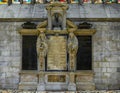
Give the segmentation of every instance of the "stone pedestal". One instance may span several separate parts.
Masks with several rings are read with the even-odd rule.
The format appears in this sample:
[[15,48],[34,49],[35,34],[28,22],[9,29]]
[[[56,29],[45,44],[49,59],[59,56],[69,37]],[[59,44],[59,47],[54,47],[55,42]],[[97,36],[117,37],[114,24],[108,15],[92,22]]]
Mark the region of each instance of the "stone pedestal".
[[76,84],[74,83],[70,83],[68,86],[68,90],[71,91],[76,91]]
[[74,72],[70,72],[69,76],[70,80],[69,78],[70,82],[69,80],[68,90],[73,91],[77,90],[76,89],[75,79],[75,75]]
[[39,81],[37,86],[37,90],[40,91],[44,91],[45,89],[45,83],[44,76],[44,72],[40,72],[38,76]]
[[18,88],[18,89],[23,90],[36,90],[37,86],[37,82],[38,84],[37,80],[38,81],[36,72],[34,71],[35,72],[30,71],[32,72],[28,71],[30,72],[26,71],[24,71],[20,73],[20,82]]
[[88,71],[84,72],[86,71],[80,71],[82,72],[77,72],[76,75],[75,81],[76,85],[76,89],[79,90],[95,90],[95,83],[92,81],[94,81],[93,78],[94,75],[92,71]]
[[45,84],[38,84],[37,89],[37,91],[44,91],[45,89]]
[[68,86],[66,85],[68,84],[63,84],[57,83],[59,84],[52,83],[51,84],[47,84],[45,88],[46,88],[46,91],[66,91]]

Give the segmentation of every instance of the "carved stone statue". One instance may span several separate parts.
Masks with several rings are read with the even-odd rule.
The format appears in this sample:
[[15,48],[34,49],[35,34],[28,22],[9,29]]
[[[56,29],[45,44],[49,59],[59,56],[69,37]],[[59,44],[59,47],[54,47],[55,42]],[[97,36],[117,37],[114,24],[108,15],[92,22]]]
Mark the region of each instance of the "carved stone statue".
[[53,29],[56,28],[62,29],[62,20],[61,16],[57,13],[56,12],[52,18],[53,23],[52,27]]
[[76,36],[75,36],[73,32],[70,32],[69,35],[68,42],[68,46],[69,60],[69,70],[70,70],[74,71],[75,69],[76,60],[76,56],[78,48],[78,40]]
[[50,4],[46,7],[48,14],[48,30],[66,30],[66,10],[68,9],[68,5],[57,2],[53,2],[55,3]]
[[40,71],[41,70],[45,70],[45,58],[47,54],[48,48],[47,39],[44,33],[44,32],[41,31],[37,39],[36,49],[37,49],[38,65],[38,70]]

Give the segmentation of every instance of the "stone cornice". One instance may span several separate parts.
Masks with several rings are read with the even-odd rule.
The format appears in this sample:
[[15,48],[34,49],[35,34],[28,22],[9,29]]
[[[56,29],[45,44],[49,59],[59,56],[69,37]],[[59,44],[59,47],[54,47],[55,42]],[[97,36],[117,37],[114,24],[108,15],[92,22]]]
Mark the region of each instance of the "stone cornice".
[[[77,29],[77,31],[73,32],[77,35],[83,35],[83,36],[87,35],[91,35],[95,34],[96,30],[94,29]],[[36,29],[22,29],[18,32],[22,35],[38,35],[38,33]],[[65,30],[61,31],[59,31],[59,34],[67,34],[69,33]],[[46,34],[55,34],[54,31],[47,31]]]
[[[83,21],[92,22],[120,22],[120,18],[67,18],[73,21],[78,22],[82,21],[83,23]],[[0,22],[23,22],[30,21],[37,22],[41,22],[47,19],[48,18],[0,18]]]

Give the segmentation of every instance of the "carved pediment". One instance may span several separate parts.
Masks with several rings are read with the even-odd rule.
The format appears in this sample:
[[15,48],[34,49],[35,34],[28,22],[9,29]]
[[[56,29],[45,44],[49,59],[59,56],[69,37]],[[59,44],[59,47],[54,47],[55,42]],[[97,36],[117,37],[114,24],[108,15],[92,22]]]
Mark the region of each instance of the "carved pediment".
[[57,30],[55,29],[59,30],[57,29],[61,30],[65,30],[66,28],[66,10],[68,9],[68,5],[67,4],[63,4],[59,2],[55,2],[51,4],[48,4],[46,7],[46,8],[48,15],[48,30]]
[[63,4],[59,2],[55,2],[51,4],[48,4],[46,8],[48,10],[62,8],[60,9],[67,10],[68,9],[68,5],[67,4]]

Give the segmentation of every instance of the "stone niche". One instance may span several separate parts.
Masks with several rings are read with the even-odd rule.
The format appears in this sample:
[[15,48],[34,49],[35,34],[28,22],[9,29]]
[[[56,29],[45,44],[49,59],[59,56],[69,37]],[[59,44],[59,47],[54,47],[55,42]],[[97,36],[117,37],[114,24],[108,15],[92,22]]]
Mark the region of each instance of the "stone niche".
[[[93,72],[91,71],[76,71],[76,55],[78,47],[78,41],[76,37],[76,35],[93,35],[95,32],[96,31],[92,29],[88,30],[79,30],[75,24],[69,20],[66,19],[66,11],[68,8],[69,7],[65,4],[57,3],[55,3],[48,5],[47,8],[46,8],[48,12],[48,20],[46,20],[43,22],[39,24],[38,23],[37,29],[33,30],[23,29],[19,32],[23,35],[38,35],[36,46],[37,56],[38,71],[21,71],[20,76],[19,90],[20,89],[29,90],[48,91],[50,90],[55,91],[59,90],[60,91],[67,91],[86,90],[94,90],[95,88],[95,86],[93,82]],[[57,25],[53,26],[54,22],[57,22]],[[61,20],[63,20],[62,24],[61,21]],[[46,59],[47,56],[47,61]],[[61,30],[60,28],[61,26]]]
[[66,3],[66,5],[58,3],[52,3],[54,4],[50,4],[46,7],[48,15],[48,30],[49,30],[53,29],[51,30],[56,29],[65,30],[66,28],[66,10],[68,9],[68,5]]

